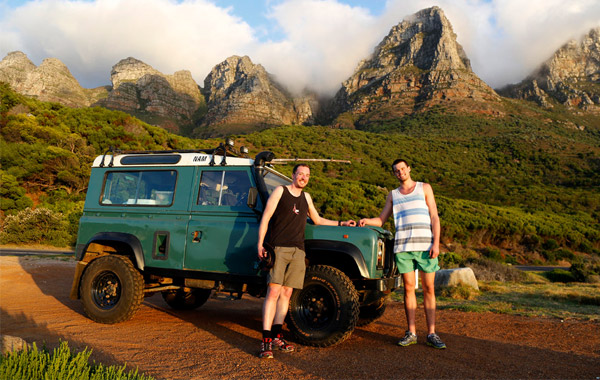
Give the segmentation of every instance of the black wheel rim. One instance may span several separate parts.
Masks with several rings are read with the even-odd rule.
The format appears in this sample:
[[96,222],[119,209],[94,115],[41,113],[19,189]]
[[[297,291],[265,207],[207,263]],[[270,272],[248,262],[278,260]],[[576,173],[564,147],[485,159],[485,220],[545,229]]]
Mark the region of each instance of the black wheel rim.
[[94,302],[100,309],[107,310],[114,308],[119,302],[121,295],[121,283],[119,278],[114,272],[106,271],[99,274],[93,281],[91,291]]
[[302,292],[299,301],[299,307],[297,310],[298,315],[303,324],[315,330],[325,329],[333,323],[336,311],[334,297],[331,291],[322,285],[316,284],[305,286]]

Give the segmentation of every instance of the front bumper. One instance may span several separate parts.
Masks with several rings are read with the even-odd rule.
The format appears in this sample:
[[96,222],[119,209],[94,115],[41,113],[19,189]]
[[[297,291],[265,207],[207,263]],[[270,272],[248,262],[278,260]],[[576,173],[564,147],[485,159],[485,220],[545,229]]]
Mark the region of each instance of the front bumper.
[[353,280],[355,287],[358,291],[365,290],[374,290],[382,292],[388,292],[393,291],[401,286],[402,282],[402,277],[398,275],[393,277],[377,279],[369,279]]

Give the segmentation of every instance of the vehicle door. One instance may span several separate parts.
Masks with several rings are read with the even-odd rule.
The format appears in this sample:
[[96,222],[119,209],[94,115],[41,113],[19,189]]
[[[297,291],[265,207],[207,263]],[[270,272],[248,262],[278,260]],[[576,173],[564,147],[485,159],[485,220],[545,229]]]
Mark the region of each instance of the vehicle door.
[[186,209],[187,200],[182,197],[184,191],[176,197],[175,189],[178,181],[179,187],[190,188],[191,184],[186,175],[178,175],[178,171],[172,168],[153,169],[108,170],[105,175],[102,192],[99,200],[103,213],[93,218],[93,223],[104,223],[103,231],[134,236],[141,244],[143,249],[145,265],[156,267],[180,268],[184,250],[183,236],[185,236],[187,225]]
[[184,265],[185,269],[248,275],[257,275],[255,265],[257,258],[258,227],[260,220],[260,214],[254,211],[247,205],[249,189],[256,186],[252,177],[249,167],[230,167],[226,168],[218,167],[201,168],[196,182],[188,229]]

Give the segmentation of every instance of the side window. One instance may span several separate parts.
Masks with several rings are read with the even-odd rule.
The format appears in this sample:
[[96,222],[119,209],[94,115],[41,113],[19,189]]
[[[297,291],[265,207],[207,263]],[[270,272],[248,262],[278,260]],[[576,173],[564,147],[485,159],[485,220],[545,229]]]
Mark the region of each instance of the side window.
[[202,174],[198,200],[198,205],[231,206],[244,206],[247,204],[248,192],[251,185],[247,172],[243,171],[204,171]]
[[172,205],[177,176],[177,171],[166,171],[139,171],[117,172],[108,172],[105,180],[100,203],[104,205],[140,205],[167,206]]

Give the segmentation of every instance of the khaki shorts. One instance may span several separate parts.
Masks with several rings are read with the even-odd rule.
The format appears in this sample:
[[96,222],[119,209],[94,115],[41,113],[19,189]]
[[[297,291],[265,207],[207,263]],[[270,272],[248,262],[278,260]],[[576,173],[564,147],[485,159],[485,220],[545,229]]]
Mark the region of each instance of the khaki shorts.
[[275,263],[273,267],[270,271],[267,279],[269,283],[279,284],[285,286],[298,289],[302,289],[306,270],[305,257],[305,252],[297,247],[275,247]]
[[427,273],[435,272],[440,269],[438,262],[439,262],[437,257],[433,259],[429,257],[430,251],[424,251],[422,252],[400,252],[395,255],[396,264],[400,274],[412,272],[417,269],[422,272]]

